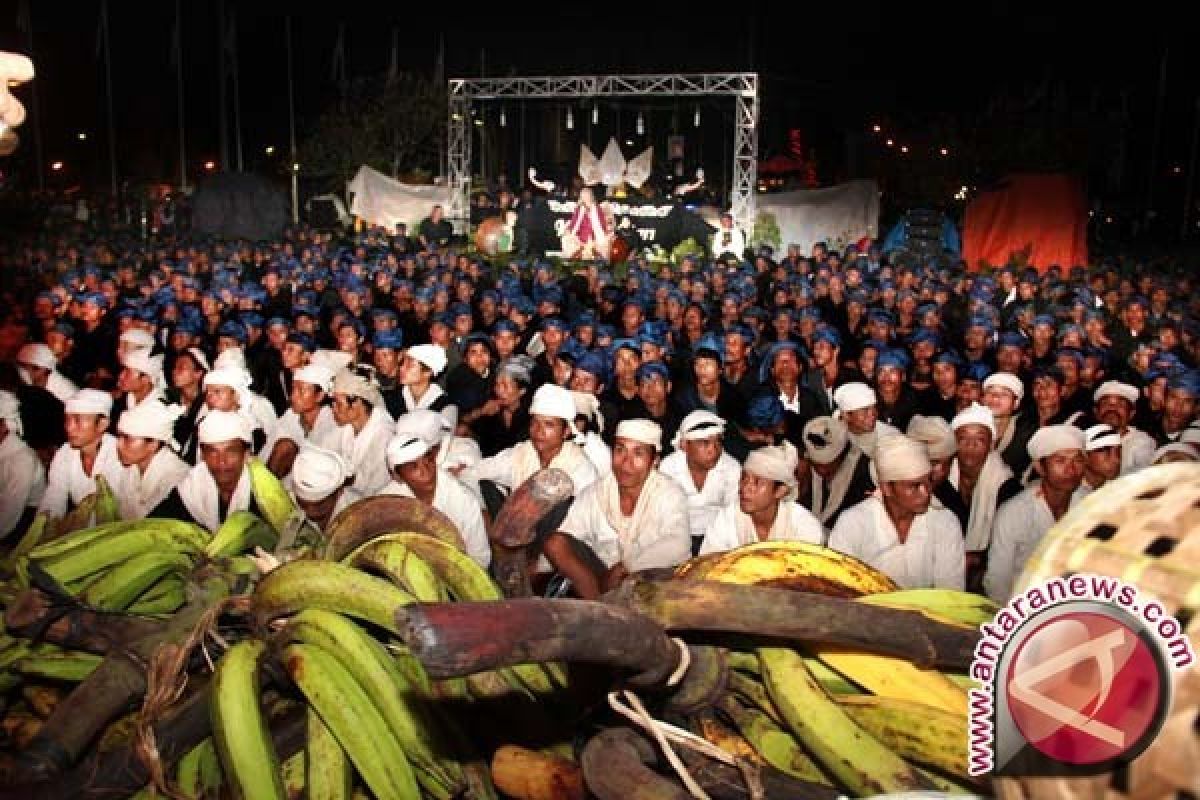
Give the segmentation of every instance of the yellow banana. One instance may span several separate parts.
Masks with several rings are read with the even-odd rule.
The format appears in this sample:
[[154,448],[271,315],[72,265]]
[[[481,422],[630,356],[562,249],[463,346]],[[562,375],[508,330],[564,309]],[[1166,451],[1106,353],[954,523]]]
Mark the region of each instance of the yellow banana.
[[967,718],[968,700],[966,691],[934,669],[921,668],[902,658],[891,656],[837,648],[821,644],[812,644],[808,646],[820,661],[867,691],[878,696],[924,703]]
[[291,639],[316,645],[335,655],[368,695],[395,736],[412,765],[423,788],[436,797],[449,798],[462,789],[462,772],[456,763],[437,757],[447,750],[439,721],[419,695],[419,691],[407,683],[399,667],[382,646],[355,623],[340,614],[319,609],[308,609],[295,615],[289,624],[288,634]]
[[859,598],[859,602],[886,607],[914,609],[922,612],[935,619],[975,627],[991,621],[999,611],[999,607],[985,596],[959,590],[930,588],[918,588],[877,594]]
[[315,711],[310,707],[307,713],[307,732],[305,754],[306,796],[308,800],[350,800],[353,782],[353,770],[347,755],[333,734]]
[[212,683],[212,698],[210,708],[213,736],[220,758],[222,771],[233,796],[239,800],[285,800],[286,796],[281,775],[281,768],[260,704],[259,667],[267,647],[259,640],[246,639],[236,644],[225,653],[217,664]]
[[307,608],[323,608],[373,623],[395,634],[400,633],[393,615],[397,608],[414,602],[411,595],[389,582],[340,563],[302,559],[286,563],[268,573],[258,584],[252,597],[253,612],[261,629],[271,621]]
[[103,576],[88,586],[80,596],[81,601],[93,608],[108,611],[123,611],[143,593],[167,574],[178,574],[190,571],[193,565],[193,559],[191,555],[170,550],[153,550],[132,557],[108,570]]
[[95,477],[96,491],[96,498],[94,510],[94,521],[97,525],[120,521],[120,514],[118,505],[115,495],[102,474]]
[[841,597],[853,597],[891,591],[897,588],[893,581],[884,574],[853,557],[825,547],[796,541],[769,541],[747,545],[693,565],[686,565],[678,571],[689,580],[708,580],[745,585],[757,585],[791,589]]
[[787,648],[760,648],[758,652],[763,676],[773,703],[787,722],[790,730],[827,773],[846,789],[862,796],[901,792],[925,788],[927,781],[898,755],[862,729],[824,692],[808,670],[800,654]]
[[367,693],[334,654],[317,645],[294,643],[283,649],[283,661],[287,672],[339,742],[367,786],[379,800],[409,800],[420,796],[420,791],[411,767],[397,739]]
[[260,459],[252,457],[247,462],[251,483],[251,489],[256,503],[264,518],[278,534],[283,534],[292,516],[296,511],[296,507],[290,495],[279,479],[273,474]]
[[176,765],[176,785],[180,793],[190,800],[204,800],[217,797],[223,782],[219,759],[213,738],[207,737],[183,756]]
[[784,730],[766,714],[756,709],[745,707],[730,695],[724,695],[718,701],[716,707],[729,719],[765,762],[788,775],[807,782],[829,785],[830,781],[792,735]]
[[230,557],[253,551],[256,546],[260,547],[269,552],[274,549],[278,540],[278,533],[263,519],[248,511],[238,511],[229,515],[204,548],[204,553],[211,558]]
[[866,695],[847,695],[836,698],[839,705],[857,724],[880,741],[905,758],[923,765],[940,769],[954,776],[968,779],[967,717],[957,715],[919,703]]

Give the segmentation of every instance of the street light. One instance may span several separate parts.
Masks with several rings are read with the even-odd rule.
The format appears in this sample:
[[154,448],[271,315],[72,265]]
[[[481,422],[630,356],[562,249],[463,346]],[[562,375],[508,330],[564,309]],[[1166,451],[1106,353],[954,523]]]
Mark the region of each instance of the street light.
[[87,133],[82,131],[77,134],[78,141],[86,141],[87,137]]
[[948,148],[942,147],[939,152],[943,156],[948,156],[949,152]]
[[269,145],[265,147],[265,154],[269,156],[273,155],[275,151],[274,145]]
[[54,171],[61,171],[65,165],[60,161],[56,161],[51,164],[51,169]]
[[875,124],[874,126],[873,124],[873,132],[878,133],[882,132],[882,128],[879,124]]
[[216,164],[213,160],[208,160],[203,165],[205,170],[210,172],[215,170]]

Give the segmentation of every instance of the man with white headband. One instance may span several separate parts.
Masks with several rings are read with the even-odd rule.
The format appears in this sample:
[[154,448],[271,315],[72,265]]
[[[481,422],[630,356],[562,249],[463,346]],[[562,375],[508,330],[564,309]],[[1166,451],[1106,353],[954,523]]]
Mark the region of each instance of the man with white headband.
[[881,436],[900,433],[893,426],[878,421],[877,397],[874,389],[862,382],[851,382],[838,387],[834,392],[834,402],[837,408],[836,416],[844,421],[850,438],[860,450],[870,458],[873,457],[875,442]]
[[1027,446],[1029,456],[1040,481],[1026,489],[1004,504],[997,511],[983,587],[990,598],[1001,604],[1006,603],[1011,595],[1013,583],[1044,536],[1056,522],[1064,516],[1072,505],[1084,474],[1085,460],[1084,455],[1085,433],[1075,426],[1062,424],[1040,428],[1030,439]]
[[840,516],[829,538],[829,547],[854,556],[887,574],[902,588],[937,588],[964,589],[965,564],[962,532],[956,516],[948,509],[931,507],[931,466],[923,444],[900,433],[878,439],[874,464],[880,481],[880,493],[847,510]]
[[126,411],[152,399],[163,400],[163,355],[152,355],[149,349],[138,349],[129,352],[121,357],[122,369],[118,375],[117,386],[120,396],[114,403],[112,419],[119,429],[120,418]]
[[571,478],[576,496],[597,479],[597,470],[580,446],[574,442],[576,409],[574,398],[569,390],[553,384],[547,384],[537,388],[530,407],[529,439],[487,458],[460,474],[464,482],[478,484],[491,514],[497,514],[505,497],[541,469],[552,467],[562,470]]
[[467,554],[481,566],[487,567],[491,560],[491,549],[478,499],[450,473],[437,467],[436,452],[429,441],[416,433],[398,432],[386,446],[386,462],[393,478],[378,494],[411,497],[443,513],[456,525],[465,545]]
[[1023,488],[994,446],[996,430],[994,416],[989,407],[973,402],[954,417],[951,423],[956,445],[956,458],[951,466],[948,483],[957,493],[967,512],[965,535],[967,566],[967,586],[976,591],[981,585],[997,510],[1003,504],[1020,493]]
[[721,510],[736,503],[741,469],[737,461],[723,450],[722,439],[725,429],[725,421],[710,411],[698,410],[690,413],[682,420],[674,441],[674,452],[662,459],[659,471],[677,481],[687,498],[689,524],[694,550],[698,550],[710,525]]
[[317,529],[325,531],[328,525],[341,511],[361,499],[362,495],[349,485],[352,476],[345,461],[338,453],[306,441],[301,445],[293,461],[288,482],[297,506]]
[[1085,459],[1084,476],[1077,493],[1077,500],[1115,479],[1121,474],[1122,450],[1121,436],[1116,429],[1106,423],[1100,423],[1085,429],[1084,455]]
[[139,328],[131,328],[120,335],[117,346],[117,354],[118,360],[123,362],[124,356],[138,350],[150,350],[155,346],[156,342],[152,334]]
[[815,517],[827,528],[832,528],[841,513],[865,499],[876,488],[869,467],[870,461],[850,438],[846,425],[842,420],[827,416],[819,416],[808,421],[802,431],[801,438],[810,467],[810,491],[807,502]]
[[213,410],[198,425],[200,461],[188,471],[178,485],[148,516],[176,519],[195,523],[214,533],[231,514],[237,511],[259,512],[253,496],[251,478],[246,463],[252,452],[253,430],[246,416],[238,412]]
[[450,403],[450,398],[434,381],[446,368],[448,359],[444,347],[434,344],[421,344],[408,349],[401,364],[399,374],[399,382],[402,386],[400,407],[402,412],[419,409],[440,410]]
[[1024,395],[1024,385],[1019,377],[1011,373],[997,372],[987,377],[982,383],[982,402],[992,413],[994,429],[992,443],[993,447],[1016,476],[1021,476],[1029,465],[1026,443],[1038,427],[1037,412],[1020,413],[1019,409]]
[[295,371],[292,381],[288,410],[280,417],[274,433],[262,450],[269,468],[277,476],[288,476],[298,452],[307,442],[324,449],[336,449],[340,441],[341,434],[332,409],[326,401],[333,386],[333,374],[326,366],[308,365]]
[[159,399],[149,399],[123,413],[117,423],[118,436],[117,451],[123,468],[113,488],[122,520],[142,519],[158,506],[182,480],[191,468],[172,450],[175,424],[183,409],[178,406],[165,406]]
[[[252,451],[256,453],[262,450],[276,424],[268,401],[263,398],[266,408],[260,409],[250,388],[250,374],[240,366],[227,364],[213,369],[204,376],[203,383],[205,401],[199,416],[199,422],[215,411],[239,413],[245,417],[252,433]],[[185,453],[185,459],[195,462],[195,453]],[[272,415],[269,421],[262,418],[268,414]]]
[[49,391],[64,404],[79,390],[74,383],[58,372],[57,360],[48,346],[40,343],[25,344],[18,352],[16,360],[22,380],[26,383]]
[[95,476],[102,474],[110,487],[115,485],[121,469],[115,437],[108,432],[113,399],[107,392],[91,389],[82,389],[65,404],[65,427],[67,442],[56,452],[47,472],[47,487],[39,508],[53,517],[61,517],[96,490]]
[[387,412],[377,385],[368,368],[359,367],[357,371],[345,367],[335,376],[333,388],[333,417],[340,428],[339,441],[336,450],[345,460],[354,478],[353,487],[364,496],[372,496],[389,483],[389,468],[385,455],[387,446],[393,435],[394,421]]
[[947,480],[955,459],[957,448],[954,432],[949,422],[940,416],[927,416],[916,413],[909,421],[906,433],[912,439],[923,444],[932,467],[931,482],[933,493],[932,503],[934,507],[946,508],[954,513],[963,529],[967,525],[968,511],[954,487]]
[[1125,383],[1110,380],[1103,383],[1094,392],[1094,414],[1096,421],[1109,425],[1117,431],[1121,439],[1121,473],[1126,474],[1148,465],[1152,462],[1157,445],[1153,437],[1133,426],[1131,422],[1140,394],[1137,388]]
[[44,495],[46,484],[45,469],[35,452],[24,442],[19,403],[15,394],[0,389],[0,540],[27,527]]
[[806,509],[795,501],[797,486],[796,472],[798,454],[793,445],[785,441],[782,445],[764,447],[753,450],[742,467],[737,500],[720,511],[709,525],[699,551],[700,555],[730,550],[748,544],[764,541],[796,540],[820,545],[824,543],[825,531],[820,522]]
[[661,446],[661,427],[647,419],[622,420],[615,432],[611,472],[578,493],[558,532],[548,535],[543,550],[550,564],[571,583],[575,592],[584,599],[594,599],[634,571],[677,566],[692,554],[686,496],[676,482],[655,469]]

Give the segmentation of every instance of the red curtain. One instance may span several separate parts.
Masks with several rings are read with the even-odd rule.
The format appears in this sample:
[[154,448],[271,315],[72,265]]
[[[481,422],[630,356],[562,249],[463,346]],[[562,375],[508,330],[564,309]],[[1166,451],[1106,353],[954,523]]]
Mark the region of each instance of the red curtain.
[[1080,181],[1071,175],[1015,175],[1006,179],[1000,188],[982,194],[967,207],[963,227],[963,244],[964,258],[972,271],[985,265],[1002,266],[1017,258],[1043,272],[1054,264],[1066,270],[1074,265],[1087,265],[1087,233],[1088,213],[1086,197]]

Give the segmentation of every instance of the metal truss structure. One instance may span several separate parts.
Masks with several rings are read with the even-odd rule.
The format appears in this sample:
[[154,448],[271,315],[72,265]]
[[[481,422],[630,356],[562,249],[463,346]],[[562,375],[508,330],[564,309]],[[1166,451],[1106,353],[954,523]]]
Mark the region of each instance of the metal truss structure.
[[757,73],[689,74],[525,77],[457,79],[449,80],[448,129],[446,176],[453,193],[446,215],[464,233],[468,227],[471,176],[471,108],[473,103],[501,99],[565,99],[611,97],[669,97],[732,96],[735,101],[731,204],[731,211],[737,223],[749,232],[754,223],[759,110]]

